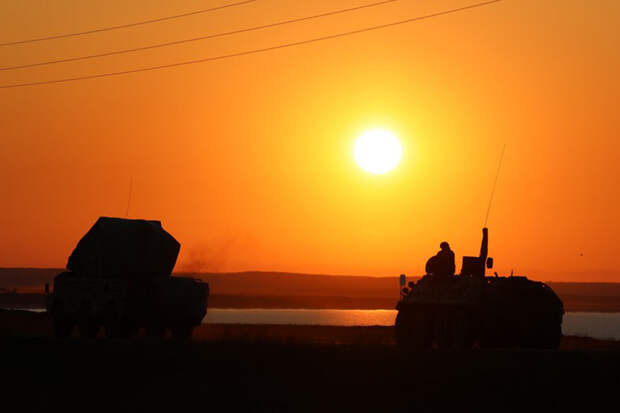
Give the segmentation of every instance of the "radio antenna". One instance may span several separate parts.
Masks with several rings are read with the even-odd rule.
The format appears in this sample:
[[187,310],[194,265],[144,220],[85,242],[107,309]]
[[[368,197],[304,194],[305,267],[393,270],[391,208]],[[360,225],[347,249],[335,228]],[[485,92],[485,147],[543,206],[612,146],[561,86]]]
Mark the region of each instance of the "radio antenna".
[[484,227],[486,228],[491,207],[494,196],[497,183],[502,163],[506,146],[506,144],[504,144],[502,150],[496,174],[491,193],[484,223]]
[[133,187],[133,176],[130,177],[129,193],[127,206],[126,213],[126,217],[128,218],[130,206],[131,199]]

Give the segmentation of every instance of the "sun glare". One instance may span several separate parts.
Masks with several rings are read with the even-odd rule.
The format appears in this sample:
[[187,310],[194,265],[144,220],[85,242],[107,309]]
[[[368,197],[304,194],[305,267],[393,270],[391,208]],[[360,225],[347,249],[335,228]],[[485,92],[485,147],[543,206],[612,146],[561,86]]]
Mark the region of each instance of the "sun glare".
[[397,137],[392,132],[381,129],[372,129],[361,134],[357,139],[354,146],[354,158],[359,167],[368,172],[375,174],[381,174],[386,173],[392,170],[399,164],[402,154],[402,147]]

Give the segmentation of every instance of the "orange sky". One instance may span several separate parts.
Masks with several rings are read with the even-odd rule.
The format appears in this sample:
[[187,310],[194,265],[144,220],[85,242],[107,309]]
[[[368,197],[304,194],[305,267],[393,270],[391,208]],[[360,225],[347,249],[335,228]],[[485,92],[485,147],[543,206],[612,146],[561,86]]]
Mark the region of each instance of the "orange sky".
[[[620,281],[619,156],[620,52],[618,46],[620,2],[613,0],[507,0],[497,4],[434,19],[308,45],[203,64],[123,76],[52,85],[0,90],[1,149],[0,154],[0,266],[63,266],[75,243],[100,215],[125,216],[131,176],[134,186],[129,217],[158,219],[183,244],[177,269],[228,271],[251,269],[373,275],[422,274],[425,259],[437,251],[440,240],[449,240],[457,256],[477,254],[485,212],[502,144],[508,145],[490,218],[490,251],[500,272],[524,273],[539,279],[565,280]],[[283,27],[115,57],[0,73],[1,85],[123,70],[212,56],[327,35],[467,5],[467,1],[402,0],[384,6]],[[260,0],[251,4],[193,17],[74,38],[0,48],[2,66],[95,53],[209,34],[364,4],[371,1],[326,1]],[[0,2],[1,42],[121,24],[202,9],[225,1],[107,1],[98,3],[65,0],[52,2]],[[401,138],[404,150],[401,166],[386,175],[372,176],[355,166],[351,150],[357,134],[372,127],[391,129]]]

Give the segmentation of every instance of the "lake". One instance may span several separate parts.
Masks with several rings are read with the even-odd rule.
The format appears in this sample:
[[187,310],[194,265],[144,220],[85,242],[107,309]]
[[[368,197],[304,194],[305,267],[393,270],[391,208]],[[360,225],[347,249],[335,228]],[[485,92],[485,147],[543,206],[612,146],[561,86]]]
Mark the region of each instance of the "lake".
[[[203,323],[236,324],[277,324],[351,326],[387,326],[394,325],[397,310],[372,310],[310,309],[209,309]],[[602,339],[620,340],[620,313],[573,312],[569,312],[564,315],[562,329],[564,335],[571,336],[581,336]],[[41,312],[45,309],[27,309],[30,311]]]
[[[385,326],[393,325],[396,317],[396,310],[356,310],[294,309],[209,309],[203,323],[242,324],[286,324],[309,325],[358,326],[368,326],[372,325]],[[601,339],[609,339],[620,340],[620,313],[569,312],[564,315],[562,330],[564,335],[577,336],[583,336]]]

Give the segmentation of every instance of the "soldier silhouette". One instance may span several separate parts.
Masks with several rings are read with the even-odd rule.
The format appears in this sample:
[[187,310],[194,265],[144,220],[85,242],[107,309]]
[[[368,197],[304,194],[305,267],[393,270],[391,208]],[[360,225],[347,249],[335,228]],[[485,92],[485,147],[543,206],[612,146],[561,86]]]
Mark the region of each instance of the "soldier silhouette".
[[444,241],[440,245],[441,250],[434,256],[429,259],[426,264],[426,272],[429,274],[433,274],[442,277],[450,277],[454,275],[455,271],[455,255],[448,243]]

